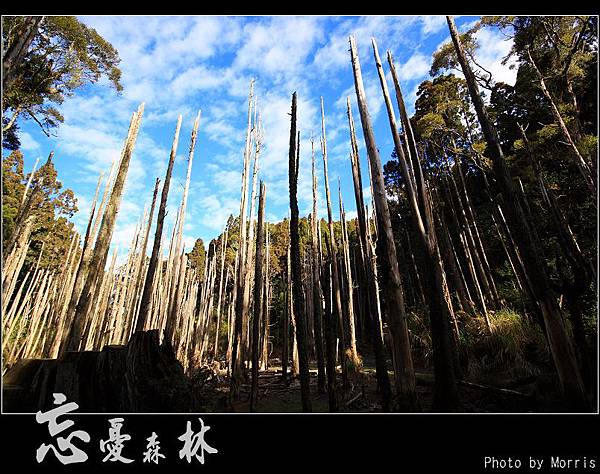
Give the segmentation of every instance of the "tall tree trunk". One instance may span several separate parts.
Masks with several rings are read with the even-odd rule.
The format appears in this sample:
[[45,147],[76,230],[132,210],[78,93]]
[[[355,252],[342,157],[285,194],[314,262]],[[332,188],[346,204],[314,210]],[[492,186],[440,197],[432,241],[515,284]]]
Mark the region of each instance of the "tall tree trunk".
[[363,304],[371,326],[373,348],[375,353],[376,374],[379,393],[381,397],[383,410],[389,412],[391,399],[391,389],[387,366],[381,318],[381,314],[378,310],[376,271],[376,264],[372,259],[376,258],[372,252],[368,234],[368,225],[366,217],[359,154],[349,96],[347,102],[347,110],[351,142],[351,159],[355,199],[358,219],[360,251],[360,264],[364,273],[367,298],[364,298]]
[[270,256],[270,237],[268,223],[265,223],[266,245],[265,265],[264,288],[263,298],[262,317],[263,324],[262,335],[262,339],[261,366],[263,370],[267,370],[269,366],[269,349],[270,327]]
[[433,408],[439,411],[457,411],[460,406],[457,386],[455,378],[458,370],[458,361],[449,324],[454,320],[454,313],[448,297],[446,278],[438,245],[430,193],[425,182],[419,158],[419,154],[406,111],[403,98],[391,54],[388,50],[388,60],[395,88],[397,100],[407,144],[408,160],[405,155],[397,129],[396,120],[376,44],[373,39],[373,49],[388,115],[389,122],[398,158],[407,181],[416,183],[416,188],[421,191],[417,197],[415,187],[408,186],[409,201],[412,211],[411,215],[414,228],[419,238],[423,262],[422,274],[424,278],[429,310],[434,364],[435,382]]
[[320,276],[321,263],[320,259],[318,238],[319,240],[318,225],[319,225],[317,207],[317,177],[315,165],[314,140],[311,140],[312,152],[312,193],[313,201],[311,225],[312,281],[312,291],[313,305],[315,352],[317,363],[317,387],[318,393],[324,393],[326,380],[324,355],[323,346],[323,307]]
[[331,258],[332,273],[333,307],[333,313],[336,317],[338,328],[338,336],[340,340],[341,349],[339,355],[342,371],[343,387],[345,392],[349,386],[347,368],[347,362],[345,353],[346,345],[344,314],[341,301],[340,282],[340,274],[337,257],[338,251],[334,230],[328,174],[327,153],[327,141],[325,129],[325,120],[323,99],[321,96],[321,114],[322,136],[322,149],[324,173],[324,179],[328,216],[328,225],[330,236],[332,253]]
[[336,370],[335,355],[335,343],[333,327],[334,325],[334,312],[332,306],[332,276],[331,265],[332,253],[330,240],[325,232],[326,245],[328,258],[326,262],[322,265],[320,278],[323,283],[323,290],[325,306],[325,314],[323,320],[323,327],[325,339],[326,353],[327,381],[327,385],[329,408],[329,412],[338,412],[339,406],[337,396]]
[[128,339],[131,335],[131,328],[137,327],[138,311],[138,297],[140,290],[144,284],[144,280],[147,276],[145,269],[147,245],[150,231],[152,224],[158,191],[160,182],[160,178],[157,177],[155,183],[150,211],[145,231],[137,269],[132,301],[128,309],[130,316],[128,320],[128,325],[126,333]]
[[402,283],[400,277],[395,245],[386,193],[382,166],[367,105],[366,98],[355,41],[352,35],[349,39],[355,88],[367,153],[369,158],[372,174],[372,193],[374,197],[378,231],[377,248],[377,256],[380,267],[380,276],[384,286],[386,305],[392,340],[392,356],[398,400],[403,409],[415,410],[417,406],[417,401],[414,371],[408,331],[407,320]]
[[226,227],[222,236],[221,241],[221,261],[219,283],[219,290],[217,304],[217,316],[215,334],[214,348],[213,359],[217,360],[218,356],[219,338],[220,321],[221,313],[221,304],[223,289],[223,279],[225,259],[225,253],[227,245],[228,237],[228,227]]
[[250,84],[250,89],[248,101],[248,113],[246,139],[246,144],[244,154],[239,218],[240,222],[239,240],[240,244],[238,252],[238,265],[236,277],[235,323],[231,357],[231,366],[230,397],[234,400],[238,398],[240,387],[244,373],[242,365],[242,338],[243,324],[245,320],[244,313],[245,306],[244,301],[244,289],[246,278],[246,257],[245,248],[247,244],[246,240],[247,230],[246,220],[247,196],[247,192],[249,176],[249,167],[252,125],[252,111],[253,91],[254,79]]
[[[175,248],[175,256],[179,257],[182,251],[183,232],[190,181],[195,148],[201,112],[199,110],[193,125],[188,156],[188,164],[184,189],[181,203]],[[173,336],[174,336],[175,324],[177,322],[176,315],[181,298],[184,282],[180,277],[183,273],[178,270],[181,263],[181,259],[177,258],[174,277],[171,284],[171,299],[165,329],[163,343],[171,344],[175,347]]]
[[350,262],[350,255],[347,226],[341,191],[341,181],[338,179],[338,189],[340,212],[340,216],[342,235],[342,255],[341,253],[342,266],[346,278],[343,280],[346,286],[347,304],[346,306],[347,310],[350,356],[353,363],[354,371],[358,370],[361,364],[361,360],[358,354],[357,349],[354,304],[354,285]]
[[263,293],[263,245],[265,238],[264,233],[264,217],[265,209],[266,189],[264,184],[261,180],[260,185],[259,207],[258,216],[255,259],[254,309],[252,325],[252,383],[250,401],[250,411],[255,412],[258,400],[258,383],[259,361],[259,332],[262,307]]
[[179,114],[177,123],[164,182],[161,193],[161,199],[158,212],[152,252],[146,274],[141,300],[138,318],[136,322],[135,331],[143,331],[146,323],[150,316],[150,309],[152,301],[153,287],[154,281],[160,258],[159,252],[161,245],[167,201],[174,162],[177,152],[178,142],[182,118]]
[[128,136],[125,144],[119,169],[110,198],[106,206],[103,220],[99,230],[87,278],[77,305],[72,323],[64,345],[64,351],[77,351],[81,342],[82,333],[89,308],[93,300],[94,292],[98,281],[103,273],[122,196],[129,165],[137,137],[144,108],[143,102],[133,115]]
[[35,172],[40,158],[38,157],[35,162],[24,190],[23,192],[23,196],[19,207],[21,208],[24,204],[26,200],[28,190],[29,190],[32,181],[35,175]]
[[306,345],[306,329],[305,314],[302,308],[302,300],[301,295],[302,289],[299,232],[299,214],[297,198],[297,185],[299,166],[299,157],[296,130],[297,96],[295,91],[292,96],[291,120],[289,154],[289,187],[291,216],[290,221],[291,254],[292,268],[292,296],[294,307],[294,315],[296,322],[296,332],[299,361],[301,394],[303,411],[308,412],[312,411],[310,396],[310,377],[308,363],[308,357]]
[[[289,352],[289,344],[290,310],[291,306],[290,299],[291,288],[289,283],[290,265],[290,252],[289,243],[288,241],[287,249],[285,274],[282,276],[285,282],[285,299],[283,319],[281,327],[282,337],[282,382],[287,383],[288,374]],[[288,240],[289,238],[289,229],[288,231]]]

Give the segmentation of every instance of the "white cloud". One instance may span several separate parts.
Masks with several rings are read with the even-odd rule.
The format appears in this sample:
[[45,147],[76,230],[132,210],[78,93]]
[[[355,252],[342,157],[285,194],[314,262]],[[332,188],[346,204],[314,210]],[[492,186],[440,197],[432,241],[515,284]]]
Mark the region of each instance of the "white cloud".
[[225,79],[222,71],[209,69],[202,65],[188,69],[178,76],[169,84],[170,92],[177,98],[181,98],[187,96],[193,92],[216,88],[224,83]]
[[439,15],[433,16],[421,16],[420,19],[423,25],[422,28],[422,33],[425,35],[433,34],[438,32],[447,26],[447,22],[445,16]]
[[[488,70],[492,75],[492,80],[496,82],[504,82],[510,85],[514,85],[516,79],[517,69],[509,67],[515,64],[515,60],[511,60],[506,64],[502,64],[503,59],[510,51],[512,47],[513,41],[498,30],[487,28],[481,28],[475,33],[474,37],[479,47],[475,54],[477,62],[487,71],[481,71],[485,77]],[[474,26],[477,20],[460,25],[460,31],[465,31]],[[443,45],[449,42],[450,38],[446,38],[437,45],[436,51],[440,49]],[[464,77],[460,68],[451,72],[460,77]],[[477,68],[476,64],[471,66]]]
[[514,60],[503,66],[502,60],[510,51],[512,47],[512,39],[506,38],[501,32],[491,30],[488,28],[482,28],[475,34],[475,38],[479,45],[477,53],[477,62],[492,73],[493,80],[497,82],[504,82],[510,85],[514,85],[516,78],[517,68],[509,69],[510,64],[514,64]]
[[[356,109],[348,42],[348,35],[354,35],[357,42],[369,108],[375,126],[382,159],[389,155],[391,141],[371,45],[371,36],[376,37],[383,60],[386,49],[395,49],[400,78],[406,85],[409,109],[414,97],[413,83],[425,76],[429,68],[426,43],[421,40],[442,31],[445,23],[444,17],[371,16],[334,18],[330,17],[123,17],[91,17],[83,19],[117,48],[122,59],[124,93],[117,95],[113,89],[96,86],[67,99],[61,107],[66,122],[58,129],[57,156],[62,152],[73,160],[69,171],[71,183],[77,184],[76,195],[86,196],[79,202],[86,213],[99,172],[108,170],[112,161],[120,155],[131,114],[143,100],[147,105],[130,168],[114,240],[125,253],[129,247],[131,232],[151,198],[155,176],[163,179],[178,113],[184,115],[169,198],[165,239],[169,239],[183,191],[191,125],[198,108],[203,110],[185,221],[185,235],[191,245],[195,235],[207,241],[222,229],[229,214],[238,214],[249,80],[253,78],[264,130],[264,146],[260,158],[260,177],[267,184],[267,212],[271,219],[286,217],[289,207],[288,158],[291,94],[298,91],[298,127],[301,132],[301,156],[298,187],[299,206],[304,216],[312,209],[312,189],[310,135],[314,132],[319,186],[319,215],[326,215],[320,145],[320,95],[325,97],[330,179],[334,211],[337,216],[337,177],[351,184],[346,99],[348,95]],[[503,49],[486,35],[481,37],[482,64],[496,68]],[[363,183],[368,184],[368,173],[359,114],[354,114],[363,169]],[[346,197],[349,216],[354,206],[353,194]],[[80,211],[77,222],[88,221],[85,213]],[[26,146],[35,147],[26,137]]]
[[243,32],[242,46],[237,52],[232,66],[236,69],[248,69],[256,71],[262,74],[271,74],[275,76],[276,81],[297,73],[314,46],[317,39],[322,33],[318,26],[319,18],[313,17],[274,17],[264,21],[245,25]]
[[396,16],[368,16],[344,21],[328,35],[328,42],[317,51],[314,57],[314,64],[320,68],[323,72],[328,73],[337,68],[345,67],[350,71],[350,58],[348,38],[351,34],[355,38],[361,65],[365,68],[361,61],[372,60],[371,38],[375,37],[381,51],[383,46],[394,44],[406,45],[407,36],[403,34],[410,26],[414,24],[418,17]]
[[25,151],[37,151],[40,149],[40,145],[29,133],[25,132],[20,132],[19,138],[21,145],[21,149]]
[[203,225],[214,231],[221,231],[227,220],[230,214],[237,215],[239,210],[239,200],[237,199],[219,197],[215,195],[208,195],[201,199],[199,203],[199,209],[201,217],[200,220]]
[[399,66],[396,66],[398,75],[400,81],[408,81],[422,78],[426,76],[430,69],[430,59],[422,53],[418,52],[410,57],[407,61]]

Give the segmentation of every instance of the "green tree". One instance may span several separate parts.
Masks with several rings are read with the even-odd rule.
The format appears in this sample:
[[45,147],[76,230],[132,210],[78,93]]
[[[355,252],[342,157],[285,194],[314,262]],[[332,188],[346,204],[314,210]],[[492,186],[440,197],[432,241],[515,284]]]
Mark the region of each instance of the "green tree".
[[[33,217],[33,223],[30,248],[27,255],[26,266],[37,261],[43,244],[44,248],[40,263],[41,267],[54,268],[59,268],[67,251],[74,232],[74,225],[66,219],[77,213],[76,199],[72,190],[68,189],[62,189],[62,184],[57,178],[57,171],[53,164],[50,160],[36,171],[28,191],[28,196],[32,195],[27,215]],[[23,175],[23,154],[18,150],[11,153],[3,159],[2,168],[2,190],[3,202],[2,213],[3,235],[3,249],[6,246],[15,228],[16,221],[19,217],[25,185],[31,174]]]
[[[72,16],[46,16],[37,25],[37,29],[22,60],[11,64],[10,76],[11,80],[4,88],[2,101],[3,121],[3,146],[13,150],[19,147],[17,118],[34,120],[46,135],[50,135],[52,129],[62,123],[63,117],[57,107],[77,89],[86,84],[97,82],[104,75],[118,92],[123,89],[120,82],[121,72],[117,66],[121,60],[115,48],[95,31]],[[2,20],[3,32],[3,59],[8,61],[15,46],[21,43],[30,30],[30,17],[4,16]]]
[[196,269],[198,279],[202,279],[204,275],[204,270],[206,258],[206,251],[203,240],[199,237],[195,242],[193,249],[187,254],[189,264],[191,268]]

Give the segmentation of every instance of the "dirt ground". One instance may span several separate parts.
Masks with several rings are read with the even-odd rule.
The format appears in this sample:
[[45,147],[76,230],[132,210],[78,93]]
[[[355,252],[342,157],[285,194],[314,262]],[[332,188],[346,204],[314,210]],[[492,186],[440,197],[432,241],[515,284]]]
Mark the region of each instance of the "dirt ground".
[[[549,383],[543,376],[534,380],[527,381],[517,390],[482,384],[467,380],[459,382],[459,394],[464,412],[495,413],[544,412],[561,411],[558,399],[546,396],[542,398],[538,395],[540,383]],[[259,372],[259,399],[256,412],[269,413],[291,413],[302,412],[299,378],[288,374],[288,382],[283,382],[280,365],[271,365],[268,370]],[[376,383],[374,367],[363,366],[359,372],[350,375],[349,389],[340,401],[340,412],[355,413],[376,413],[382,411]],[[207,412],[249,412],[250,379],[242,385],[240,401],[229,403],[229,378],[225,375],[212,374],[203,384],[201,389],[201,397]],[[421,411],[430,413],[433,397],[434,378],[432,372],[420,370],[416,373],[417,393]],[[310,387],[313,412],[329,412],[327,393],[319,394],[317,390],[317,369],[311,366],[310,375]],[[342,380],[338,368],[338,387],[341,392]],[[393,375],[390,371],[390,378],[393,384]]]

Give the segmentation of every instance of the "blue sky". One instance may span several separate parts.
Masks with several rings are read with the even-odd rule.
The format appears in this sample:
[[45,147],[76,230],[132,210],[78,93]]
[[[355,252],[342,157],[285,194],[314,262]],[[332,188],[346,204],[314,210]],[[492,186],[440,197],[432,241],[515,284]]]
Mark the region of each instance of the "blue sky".
[[[229,214],[238,214],[249,82],[253,77],[264,129],[264,146],[260,161],[260,176],[267,184],[267,220],[278,221],[287,215],[289,207],[287,172],[291,92],[298,91],[298,121],[302,136],[299,181],[299,204],[301,216],[309,214],[311,205],[311,173],[310,134],[315,133],[317,151],[320,132],[320,96],[324,98],[328,144],[330,183],[334,197],[340,176],[345,207],[351,218],[355,215],[346,113],[346,96],[351,99],[359,136],[363,173],[368,171],[356,103],[347,37],[352,33],[357,41],[370,112],[374,120],[377,143],[383,162],[388,160],[393,148],[369,39],[375,36],[381,56],[389,48],[393,53],[411,114],[418,84],[428,78],[432,53],[450,37],[444,16],[411,16],[323,17],[317,16],[239,17],[199,16],[173,17],[97,16],[79,18],[94,28],[120,51],[124,91],[119,95],[104,81],[81,89],[60,106],[65,119],[54,137],[48,138],[30,121],[21,124],[26,173],[39,156],[42,163],[50,150],[55,150],[55,162],[61,182],[76,193],[80,210],[72,220],[83,234],[99,173],[109,171],[112,160],[120,154],[131,114],[143,100],[146,106],[113,238],[121,257],[127,252],[134,229],[151,197],[155,178],[164,176],[178,113],[184,116],[169,198],[166,233],[170,233],[183,190],[191,127],[198,109],[202,110],[183,234],[188,251],[198,236],[207,243],[221,232]],[[494,79],[514,84],[515,71],[500,63],[512,45],[499,31],[484,30],[478,33],[478,61],[494,74]],[[325,217],[322,167],[318,151],[320,211]],[[456,17],[459,30],[469,27],[478,17]],[[333,203],[335,217],[339,206]]]

